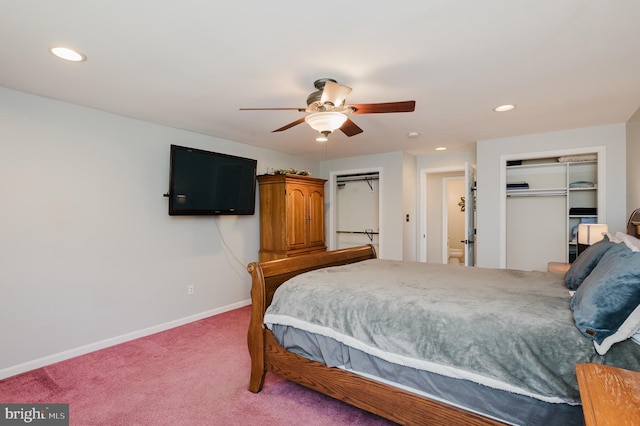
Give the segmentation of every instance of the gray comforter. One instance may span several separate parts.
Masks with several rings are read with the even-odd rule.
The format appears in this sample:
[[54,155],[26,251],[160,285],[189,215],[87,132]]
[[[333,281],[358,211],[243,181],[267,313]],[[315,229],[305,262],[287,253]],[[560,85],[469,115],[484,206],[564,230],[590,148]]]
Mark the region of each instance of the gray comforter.
[[604,359],[595,352],[593,343],[582,335],[575,326],[569,305],[570,297],[561,275],[552,273],[476,268],[375,259],[349,265],[313,271],[293,278],[278,289],[265,316],[265,323],[286,325],[333,338],[343,343],[391,362],[474,382],[550,402],[576,404],[579,400],[574,364],[592,362],[603,363]]

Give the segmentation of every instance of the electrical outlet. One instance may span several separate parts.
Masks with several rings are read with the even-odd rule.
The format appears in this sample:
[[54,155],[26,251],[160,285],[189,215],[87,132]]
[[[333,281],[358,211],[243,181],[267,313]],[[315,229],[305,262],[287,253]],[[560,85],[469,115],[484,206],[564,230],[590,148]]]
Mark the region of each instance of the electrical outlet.
[[194,285],[188,285],[187,292],[188,295],[193,295],[194,293]]

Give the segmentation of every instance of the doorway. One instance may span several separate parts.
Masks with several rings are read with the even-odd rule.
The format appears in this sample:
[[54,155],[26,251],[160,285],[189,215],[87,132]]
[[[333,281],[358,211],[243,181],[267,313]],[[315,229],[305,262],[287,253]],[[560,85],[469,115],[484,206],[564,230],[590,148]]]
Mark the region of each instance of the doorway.
[[[467,162],[463,165],[420,170],[419,193],[419,219],[418,260],[423,262],[440,263],[448,263],[449,255],[447,241],[462,241],[464,256],[460,258],[467,267],[475,265],[476,252],[475,243],[475,169]],[[449,209],[444,201],[446,190],[444,186],[445,179],[455,180],[460,179],[464,180],[464,195],[457,195],[464,198],[464,238],[453,240],[448,237],[448,227],[445,216]],[[457,206],[460,210],[463,206]]]
[[457,264],[465,264],[465,252],[464,248],[465,232],[465,210],[466,206],[464,182],[464,175],[452,177],[444,177],[442,180],[442,205],[443,209],[442,216],[442,234],[443,238],[442,247],[442,263]]

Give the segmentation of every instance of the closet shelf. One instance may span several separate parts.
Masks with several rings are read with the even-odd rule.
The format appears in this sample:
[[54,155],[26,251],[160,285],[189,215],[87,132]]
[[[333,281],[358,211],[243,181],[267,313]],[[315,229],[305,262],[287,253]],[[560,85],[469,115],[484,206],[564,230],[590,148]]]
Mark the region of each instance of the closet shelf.
[[378,235],[380,233],[371,229],[366,229],[363,231],[339,231],[341,230],[336,231],[336,233],[345,234],[359,234],[366,235],[373,244],[374,240],[374,235]]
[[543,189],[508,189],[506,193],[507,193],[507,197],[523,197],[546,196],[566,196],[567,192],[566,188],[547,188]]
[[379,234],[379,232],[369,231],[336,231],[337,233],[341,233],[358,234]]
[[592,191],[597,190],[597,186],[595,186],[591,187],[584,188],[578,187],[568,187],[569,191]]

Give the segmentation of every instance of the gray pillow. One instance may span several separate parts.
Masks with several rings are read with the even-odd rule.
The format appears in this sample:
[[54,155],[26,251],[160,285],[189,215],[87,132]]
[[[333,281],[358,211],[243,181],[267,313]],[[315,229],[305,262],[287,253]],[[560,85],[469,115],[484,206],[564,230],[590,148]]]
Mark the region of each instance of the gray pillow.
[[607,250],[590,274],[585,279],[576,292],[571,301],[571,306],[577,328],[586,336],[594,341],[597,352],[604,355],[613,344],[628,338],[640,327],[640,252],[633,252],[624,244],[617,244]]
[[612,242],[605,235],[604,239],[592,245],[579,255],[571,265],[565,276],[565,281],[569,290],[577,290],[584,280],[591,272],[605,253],[616,244]]

